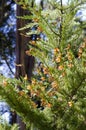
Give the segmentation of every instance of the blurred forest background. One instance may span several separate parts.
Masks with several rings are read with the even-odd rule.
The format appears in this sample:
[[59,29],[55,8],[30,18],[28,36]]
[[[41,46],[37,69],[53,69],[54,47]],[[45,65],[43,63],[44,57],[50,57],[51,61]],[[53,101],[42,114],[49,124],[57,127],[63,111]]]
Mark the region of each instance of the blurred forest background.
[[15,56],[15,52],[16,36],[16,5],[14,1],[12,0],[0,0],[0,73],[6,76],[13,77],[14,75],[14,68]]

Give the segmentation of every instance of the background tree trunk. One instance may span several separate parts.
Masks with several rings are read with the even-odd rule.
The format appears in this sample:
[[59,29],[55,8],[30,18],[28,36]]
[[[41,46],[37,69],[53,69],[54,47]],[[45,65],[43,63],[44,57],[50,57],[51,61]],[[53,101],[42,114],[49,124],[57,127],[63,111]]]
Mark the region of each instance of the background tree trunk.
[[[20,32],[18,29],[22,27],[24,27],[24,25],[27,24],[25,23],[30,21],[26,21],[21,19],[17,19],[17,26],[16,41],[16,72],[15,76],[16,78],[20,78],[22,76],[23,78],[26,74],[28,78],[28,80],[31,80],[32,72],[34,65],[34,58],[35,57],[26,55],[25,51],[28,49],[27,47],[27,43],[28,44],[30,39],[24,36],[25,35],[20,35],[22,34],[20,33],[25,34],[25,31]],[[25,125],[21,120],[19,116],[15,114],[14,116],[14,120],[16,115],[16,120],[20,127],[20,130],[25,130]],[[26,14],[27,12],[29,16],[29,13],[27,11],[22,9],[21,6],[17,5],[17,16],[22,16]]]
[[[30,21],[26,21],[21,19],[17,19],[17,35],[16,33],[17,37],[16,35],[17,40],[16,45],[16,78],[19,78],[21,76],[25,76],[26,73],[28,75],[26,76],[30,79],[32,75],[32,70],[34,66],[34,58],[33,56],[29,56],[25,54],[25,52],[28,48],[27,49],[27,45],[29,42],[30,38],[28,38],[21,34],[25,34],[25,31],[20,32],[18,29],[22,27],[24,27],[24,25],[27,24],[25,23]],[[29,15],[27,11],[22,9],[18,4],[17,7],[17,16],[22,16],[26,14],[27,14]]]

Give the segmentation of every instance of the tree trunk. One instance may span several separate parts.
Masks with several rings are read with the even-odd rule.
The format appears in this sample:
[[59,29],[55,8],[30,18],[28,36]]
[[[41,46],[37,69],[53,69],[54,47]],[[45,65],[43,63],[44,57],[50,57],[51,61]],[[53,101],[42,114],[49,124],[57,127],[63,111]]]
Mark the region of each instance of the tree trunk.
[[[30,21],[26,21],[21,19],[17,19],[17,26],[16,41],[16,72],[15,76],[16,78],[20,78],[22,76],[23,78],[26,74],[28,78],[28,80],[31,80],[32,72],[34,65],[34,58],[35,57],[26,55],[25,51],[29,48],[27,48],[27,44],[28,44],[30,39],[24,36],[25,35],[20,35],[22,34],[20,33],[25,34],[25,31],[20,32],[18,29],[22,27],[24,27],[24,26],[27,22],[31,22]],[[25,10],[23,10],[18,4],[17,7],[17,16],[22,16],[26,14],[27,12],[29,16],[29,13]],[[23,123],[18,115],[17,116],[15,115],[14,117],[16,116],[16,118],[18,125],[19,123],[20,129],[21,130],[25,130],[25,124]]]
[[[30,80],[32,75],[32,70],[34,66],[34,58],[33,56],[29,56],[25,54],[25,52],[28,48],[27,49],[27,44],[28,44],[30,39],[24,36],[23,34],[25,34],[25,31],[20,32],[18,29],[22,27],[24,27],[24,25],[28,22],[30,21],[26,21],[21,19],[17,19],[17,36],[16,51],[16,78],[20,78],[18,77],[22,76],[24,77],[26,73],[27,75],[27,76]],[[26,14],[27,14],[29,15],[27,11],[22,9],[18,4],[17,7],[17,16],[22,16]]]

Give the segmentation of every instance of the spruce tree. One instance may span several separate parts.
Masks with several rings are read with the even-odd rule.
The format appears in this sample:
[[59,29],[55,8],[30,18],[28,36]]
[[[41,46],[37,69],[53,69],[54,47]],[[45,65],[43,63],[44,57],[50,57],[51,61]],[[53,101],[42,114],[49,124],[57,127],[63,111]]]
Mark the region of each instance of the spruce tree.
[[[30,17],[29,15],[20,16],[21,19],[27,19],[32,21],[31,23],[27,24],[19,30],[26,30],[26,34],[29,38],[33,33],[36,38],[31,40],[28,44],[29,48],[25,53],[30,56],[35,56],[35,66],[33,72],[32,78],[28,81],[27,74],[24,78],[20,76],[20,79],[8,79],[0,75],[0,94],[9,104],[21,117],[25,123],[28,130],[36,128],[39,130],[85,130],[86,126],[86,38],[84,34],[85,22],[81,24],[81,23],[77,21],[76,15],[77,11],[83,8],[86,2],[86,0],[79,1],[77,0],[69,0],[67,4],[68,5],[64,5],[62,0],[58,1],[54,0],[47,0],[47,6],[45,5],[44,9],[34,3],[32,9],[31,4],[32,0],[27,1],[27,0],[16,2],[21,5],[23,9],[28,9],[31,13]],[[18,88],[18,84],[22,88],[20,91]]]

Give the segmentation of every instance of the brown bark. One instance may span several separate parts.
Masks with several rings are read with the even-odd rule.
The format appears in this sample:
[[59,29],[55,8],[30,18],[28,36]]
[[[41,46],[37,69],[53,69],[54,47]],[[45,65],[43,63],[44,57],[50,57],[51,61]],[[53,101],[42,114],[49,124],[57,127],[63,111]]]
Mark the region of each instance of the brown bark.
[[[23,78],[26,74],[29,80],[31,80],[32,72],[34,65],[34,58],[35,57],[26,55],[25,51],[29,48],[27,48],[27,44],[28,44],[30,39],[26,37],[23,35],[21,35],[21,33],[25,34],[25,30],[21,32],[18,30],[19,28],[24,27],[24,26],[27,22],[31,22],[30,21],[26,21],[21,19],[17,19],[17,27],[16,42],[16,72],[15,76],[16,78],[20,78],[22,76]],[[20,127],[20,130],[25,130],[25,125],[21,120],[19,116],[15,116],[17,115],[15,113],[14,118],[16,117],[16,120]],[[29,16],[29,13],[25,10],[23,10],[18,4],[17,7],[17,16],[22,16],[26,14],[27,12]]]
[[[28,44],[30,39],[28,38],[23,35],[21,35],[21,33],[25,34],[25,31],[20,32],[18,29],[22,27],[24,27],[24,25],[28,22],[30,21],[26,21],[21,19],[17,19],[17,36],[16,51],[16,78],[19,78],[21,76],[25,76],[26,73],[29,79],[30,79],[32,75],[32,70],[34,66],[34,58],[35,57],[26,55],[25,51],[28,49],[27,47],[27,43]],[[27,11],[22,9],[18,4],[17,7],[17,16],[22,16],[28,13]]]

